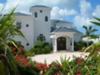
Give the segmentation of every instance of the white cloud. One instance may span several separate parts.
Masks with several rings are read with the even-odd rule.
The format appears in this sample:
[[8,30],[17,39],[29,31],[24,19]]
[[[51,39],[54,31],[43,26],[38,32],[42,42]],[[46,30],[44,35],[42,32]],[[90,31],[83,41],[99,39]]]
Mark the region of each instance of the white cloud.
[[0,12],[2,10],[3,6],[3,4],[0,4]]
[[93,16],[100,17],[100,5],[97,5],[96,8],[92,14]]
[[[76,6],[76,2],[78,2],[78,0],[62,0],[64,1],[60,0],[26,0],[28,1],[24,0],[7,0],[7,4],[5,8],[5,11],[3,12],[6,12],[10,9],[14,7],[14,6],[18,4],[17,9],[15,10],[20,11],[29,11],[29,8],[33,5],[44,5],[52,7],[56,6],[60,6],[64,8],[69,8],[73,9],[71,8]],[[72,10],[72,12],[73,12],[73,11]]]
[[4,6],[3,14],[4,13],[10,12],[9,11],[13,8],[17,6],[15,5],[17,5],[19,0],[7,0],[7,2]]
[[80,11],[81,15],[87,17],[88,16],[90,11],[91,11],[92,6],[91,5],[88,1],[84,0],[81,0],[80,3]]
[[80,3],[80,15],[79,13],[76,17],[75,15],[74,22],[74,24],[79,28],[83,26],[84,25],[88,25],[86,26],[91,25],[92,25],[90,22],[91,18],[89,17],[93,14],[90,14],[91,9],[92,9],[91,5],[88,1],[84,0],[81,0]]
[[69,9],[71,10],[67,9],[61,9],[58,7],[53,7],[51,13],[51,19],[62,19],[66,16],[72,16],[77,14],[77,12],[73,9]]
[[81,16],[76,16],[74,19],[74,24],[79,28],[83,26],[83,25],[88,26],[89,25],[93,25],[90,23],[91,19],[90,18],[86,18]]

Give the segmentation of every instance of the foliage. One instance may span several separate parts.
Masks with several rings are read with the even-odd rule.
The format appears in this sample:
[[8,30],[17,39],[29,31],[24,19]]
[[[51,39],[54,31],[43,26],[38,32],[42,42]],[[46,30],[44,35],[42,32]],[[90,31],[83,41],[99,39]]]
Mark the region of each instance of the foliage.
[[91,37],[95,34],[92,34],[98,30],[96,29],[95,29],[91,26],[86,27],[88,26],[83,26],[84,30],[85,28],[85,33],[84,37],[88,37],[93,38]]
[[33,49],[33,47],[31,50],[25,51],[25,56],[29,56],[30,57],[35,55],[35,53]]
[[[39,72],[39,70],[34,66],[35,64],[34,63],[30,64],[30,65],[29,67],[29,62],[27,66],[19,64],[18,65],[17,64],[20,75],[40,75]],[[26,64],[27,64],[27,63],[26,62]],[[33,64],[33,65],[32,66],[32,64]]]
[[39,72],[33,68],[25,67],[18,66],[18,67],[20,74],[21,75],[39,75]]
[[[85,48],[87,47],[87,43],[84,41],[78,41],[80,42],[75,42],[74,45],[74,50],[77,51],[81,51]],[[88,42],[88,46],[92,45],[93,43],[94,42],[90,41]]]
[[100,26],[100,18],[96,17],[93,18],[97,21],[91,21],[92,23],[98,26]]
[[79,51],[86,47],[86,43],[83,41],[78,41],[80,42],[75,42],[74,45],[74,49],[75,51]]
[[41,54],[50,53],[51,52],[51,48],[50,44],[46,42],[44,38],[46,38],[44,36],[42,37],[39,36],[36,42],[34,48],[30,51],[34,54]]
[[0,61],[0,74],[2,75],[6,75],[6,73],[5,66],[1,60]]
[[4,72],[7,72],[8,75],[17,75],[18,71],[15,60],[14,59],[12,52],[11,54],[11,49],[8,44],[8,43],[12,43],[13,45],[17,47],[17,46],[14,42],[14,40],[10,37],[12,36],[19,35],[23,36],[23,34],[18,30],[14,24],[15,19],[14,18],[14,10],[15,10],[14,8],[11,12],[5,15],[1,15],[0,18],[0,61],[4,63],[5,66],[7,71]]
[[96,29],[91,26],[83,26],[84,30],[85,28],[85,33],[83,37],[83,38],[87,38],[87,42],[86,40],[87,46],[89,46],[89,40],[91,39],[95,39],[99,37],[100,36],[98,36],[95,34],[94,33],[98,30]]

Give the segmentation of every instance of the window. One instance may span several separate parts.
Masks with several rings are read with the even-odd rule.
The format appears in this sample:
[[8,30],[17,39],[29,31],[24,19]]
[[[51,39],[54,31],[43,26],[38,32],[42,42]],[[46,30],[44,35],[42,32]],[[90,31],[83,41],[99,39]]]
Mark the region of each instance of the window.
[[29,24],[26,24],[26,27],[29,27]]
[[37,12],[34,13],[35,18],[39,17],[38,16]]
[[48,20],[48,16],[45,16],[45,20],[47,23]]
[[17,28],[20,29],[21,29],[21,22],[17,22],[16,25]]
[[42,34],[40,34],[37,38],[37,40],[45,41],[46,40],[44,35]]
[[26,43],[27,46],[29,46],[29,43]]
[[41,13],[44,11],[40,10],[40,14]]

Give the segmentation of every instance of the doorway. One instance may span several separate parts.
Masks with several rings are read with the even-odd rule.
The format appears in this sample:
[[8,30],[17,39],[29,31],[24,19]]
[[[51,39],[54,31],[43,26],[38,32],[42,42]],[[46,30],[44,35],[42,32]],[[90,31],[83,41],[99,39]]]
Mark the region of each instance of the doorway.
[[61,37],[57,38],[57,50],[66,50],[66,38],[64,37]]

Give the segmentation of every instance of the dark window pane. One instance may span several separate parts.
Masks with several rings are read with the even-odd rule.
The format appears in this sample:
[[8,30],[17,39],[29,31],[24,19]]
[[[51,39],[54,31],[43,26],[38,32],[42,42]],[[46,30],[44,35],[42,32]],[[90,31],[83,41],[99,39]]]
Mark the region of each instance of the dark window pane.
[[26,43],[27,46],[29,46],[29,43]]
[[21,22],[17,22],[16,25],[17,28],[20,29],[21,29]]
[[26,24],[26,27],[29,27],[29,24]]
[[40,14],[41,13],[44,11],[40,10]]
[[34,13],[35,18],[39,17],[38,16],[37,12]]
[[48,20],[48,16],[45,16],[45,20],[47,23]]

